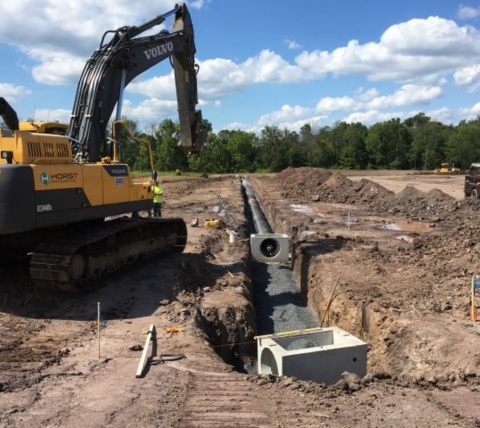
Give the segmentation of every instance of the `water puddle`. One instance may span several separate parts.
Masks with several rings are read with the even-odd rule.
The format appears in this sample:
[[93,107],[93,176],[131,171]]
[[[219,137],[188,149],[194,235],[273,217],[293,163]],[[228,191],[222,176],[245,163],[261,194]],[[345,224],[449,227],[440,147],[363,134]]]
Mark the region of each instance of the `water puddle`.
[[325,218],[332,217],[341,217],[342,215],[346,215],[346,209],[348,209],[348,206],[340,206],[336,204],[302,205],[290,204],[290,208],[294,211],[305,215],[321,217]]
[[381,229],[396,231],[413,232],[428,232],[433,229],[426,223],[418,222],[414,222],[402,220],[397,220],[397,221],[385,224],[386,225],[381,226]]
[[[366,226],[401,233],[394,238],[412,243],[413,239],[407,233],[425,233],[430,232],[434,229],[426,222],[395,219],[377,216],[367,216],[357,215],[356,207],[350,205],[321,203],[323,204],[302,205],[300,204],[289,204],[291,210],[297,213],[312,217],[321,218],[342,223],[348,226],[349,231],[351,227],[361,228]],[[321,220],[314,220],[314,223],[319,223]],[[307,238],[306,234],[303,239]]]
[[313,215],[315,214],[312,209],[308,206],[304,205],[300,205],[290,204],[290,208],[291,207],[293,211],[303,214],[312,216]]

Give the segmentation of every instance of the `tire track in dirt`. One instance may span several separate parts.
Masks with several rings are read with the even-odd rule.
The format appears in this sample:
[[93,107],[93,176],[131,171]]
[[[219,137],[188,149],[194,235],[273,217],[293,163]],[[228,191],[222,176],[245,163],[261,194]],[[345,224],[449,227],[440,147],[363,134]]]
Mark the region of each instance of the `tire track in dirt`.
[[187,396],[179,426],[192,428],[211,427],[250,427],[267,428],[271,426],[268,411],[268,405],[265,401],[260,390],[256,390],[253,385],[243,379],[242,375],[233,373],[220,373],[191,371],[191,379]]
[[298,405],[293,405],[289,395],[279,394],[277,389],[269,390],[269,380],[262,381],[255,377],[253,382],[251,377],[236,372],[224,373],[201,371],[189,369],[190,380],[187,386],[186,396],[178,422],[177,427],[192,428],[220,427],[225,428],[234,427],[277,428],[281,427],[288,428],[299,426],[309,428],[318,427],[320,422],[329,417],[325,413],[309,410],[307,404],[311,396],[302,403],[295,401]]

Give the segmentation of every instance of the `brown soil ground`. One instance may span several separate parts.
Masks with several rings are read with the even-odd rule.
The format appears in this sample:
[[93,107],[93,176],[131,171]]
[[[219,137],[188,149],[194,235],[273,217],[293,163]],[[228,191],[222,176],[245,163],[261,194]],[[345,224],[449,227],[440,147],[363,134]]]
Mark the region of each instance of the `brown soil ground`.
[[[249,177],[274,231],[291,235],[293,246],[292,270],[314,316],[320,320],[337,278],[340,282],[326,321],[359,336],[369,344],[367,376],[363,379],[347,378],[330,387],[289,378],[247,375],[234,369],[235,364],[255,350],[255,311],[252,304],[252,286],[248,276],[248,235],[240,183],[235,177],[214,177],[204,180],[176,177],[166,178],[164,216],[183,217],[188,224],[198,215],[201,227],[190,227],[186,252],[142,262],[102,280],[102,287],[85,295],[66,295],[36,290],[29,282],[27,268],[21,264],[2,269],[0,280],[0,427],[13,427],[351,427],[480,427],[480,377],[479,324],[470,320],[470,276],[479,272],[480,230],[477,219],[480,202],[463,199],[463,176],[442,177],[393,172],[334,173],[322,169],[287,169],[279,174]],[[151,358],[141,379],[135,376],[148,329],[152,324],[157,328],[156,354]],[[227,229],[235,227],[241,232],[238,244],[230,244]],[[205,219],[223,219],[222,229],[204,228]],[[104,321],[98,343],[96,318],[99,301]],[[185,357],[171,362],[168,354],[180,354]],[[169,333],[168,327],[182,327],[184,331]]]

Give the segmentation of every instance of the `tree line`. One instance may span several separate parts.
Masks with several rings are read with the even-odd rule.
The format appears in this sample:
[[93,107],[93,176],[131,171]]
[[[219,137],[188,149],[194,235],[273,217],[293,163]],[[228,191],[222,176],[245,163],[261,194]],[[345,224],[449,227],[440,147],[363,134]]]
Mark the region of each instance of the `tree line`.
[[[313,167],[347,169],[400,169],[431,170],[439,167],[442,162],[451,162],[463,169],[467,169],[472,162],[480,162],[480,117],[454,125],[447,125],[433,120],[422,112],[403,121],[398,118],[376,123],[369,127],[359,123],[338,122],[333,125],[315,128],[307,123],[297,132],[272,126],[265,126],[259,134],[238,130],[224,130],[214,133],[210,122],[204,119],[204,125],[210,133],[201,154],[186,154],[178,146],[178,124],[169,118],[151,128],[150,132],[139,132],[137,122],[127,121],[133,133],[141,139],[150,141],[153,149],[154,164],[157,171],[190,171],[204,173],[242,173],[262,171],[277,172],[289,167]],[[121,142],[120,160],[129,164],[135,171],[148,171],[150,166],[148,146],[123,135]]]

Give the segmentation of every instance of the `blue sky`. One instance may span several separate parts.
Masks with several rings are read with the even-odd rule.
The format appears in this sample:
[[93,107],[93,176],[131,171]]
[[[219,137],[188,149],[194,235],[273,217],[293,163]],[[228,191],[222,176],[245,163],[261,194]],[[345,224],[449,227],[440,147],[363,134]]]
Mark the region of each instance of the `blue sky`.
[[[480,115],[480,3],[422,0],[396,2],[383,0],[235,0],[194,0],[187,3],[193,20],[197,47],[199,106],[216,131],[223,129],[240,129],[257,132],[267,125],[296,130],[307,123],[313,127],[332,126],[336,121],[361,122],[368,125],[395,117],[403,119],[422,112],[444,123],[457,123]],[[8,0],[0,3],[2,22],[0,29],[0,93],[14,108],[21,119],[58,120],[68,123],[80,74],[87,59],[97,47],[104,32],[126,25],[137,25],[172,9],[176,2],[165,0],[105,0],[101,2],[97,0]],[[123,113],[146,129],[166,118],[176,119],[175,93],[170,65],[165,61],[136,78],[126,89]],[[165,26],[170,30],[172,21],[168,19]]]

